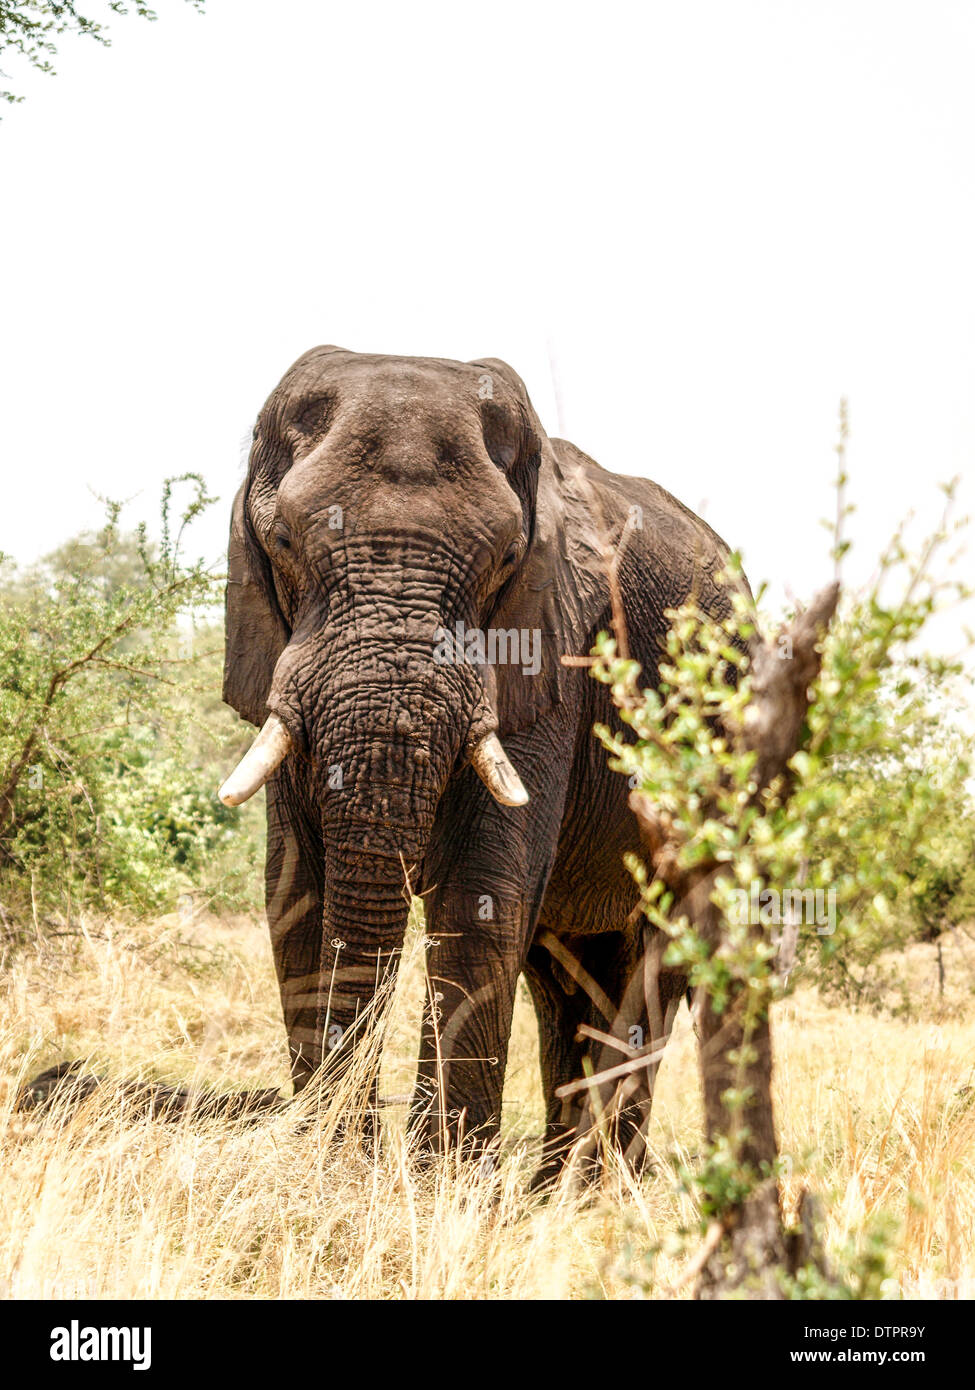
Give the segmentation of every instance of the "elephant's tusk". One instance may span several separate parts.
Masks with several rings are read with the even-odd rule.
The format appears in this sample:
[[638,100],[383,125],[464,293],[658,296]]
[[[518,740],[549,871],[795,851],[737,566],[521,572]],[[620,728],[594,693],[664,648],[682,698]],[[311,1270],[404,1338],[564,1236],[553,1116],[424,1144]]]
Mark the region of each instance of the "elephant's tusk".
[[219,798],[226,806],[237,806],[246,801],[258,791],[293,749],[292,738],[283,722],[273,713],[267,720],[251,746],[233,772],[223,784],[218,793]]
[[492,733],[480,739],[471,756],[471,763],[480,778],[497,801],[503,805],[515,807],[525,805],[530,798],[515,770],[508,759],[498,737]]

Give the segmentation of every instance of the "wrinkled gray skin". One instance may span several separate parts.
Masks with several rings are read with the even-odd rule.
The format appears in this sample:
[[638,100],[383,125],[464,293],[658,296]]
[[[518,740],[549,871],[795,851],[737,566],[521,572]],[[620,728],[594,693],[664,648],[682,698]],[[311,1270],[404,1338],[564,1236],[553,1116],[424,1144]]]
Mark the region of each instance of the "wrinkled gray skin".
[[[621,1059],[576,1036],[579,1022],[648,1041],[668,1029],[686,981],[662,970],[646,1007],[642,982],[627,992],[644,945],[642,924],[628,922],[638,898],[621,856],[640,847],[625,778],[612,772],[591,731],[594,721],[616,722],[606,688],[559,658],[586,653],[611,616],[601,538],[617,539],[632,516],[619,573],[632,652],[653,681],[668,609],[695,592],[703,607],[724,613],[727,599],[717,579],[727,548],[701,520],[652,482],[609,474],[567,441],[546,438],[520,377],[506,364],[365,355],[322,346],[301,356],[270,396],[257,422],[247,475],[235,501],[230,543],[224,699],[246,719],[261,726],[271,711],[285,723],[296,748],[268,782],[267,910],[296,1090],[307,1084],[331,1045],[356,1046],[355,1023],[402,946],[408,912],[404,867],[424,900],[440,1019],[424,1021],[413,1116],[433,1148],[462,1129],[488,1139],[497,1126],[518,973],[525,972],[538,1015],[550,1154],[556,1154],[579,1120],[578,1100],[558,1100],[555,1089],[581,1075],[587,1052],[600,1067]],[[525,629],[541,633],[541,670],[526,676],[519,665],[437,664],[433,658],[435,628]],[[527,807],[498,805],[468,762],[478,739],[494,729],[531,797]],[[646,1117],[646,1101],[622,1117],[624,1144]]]

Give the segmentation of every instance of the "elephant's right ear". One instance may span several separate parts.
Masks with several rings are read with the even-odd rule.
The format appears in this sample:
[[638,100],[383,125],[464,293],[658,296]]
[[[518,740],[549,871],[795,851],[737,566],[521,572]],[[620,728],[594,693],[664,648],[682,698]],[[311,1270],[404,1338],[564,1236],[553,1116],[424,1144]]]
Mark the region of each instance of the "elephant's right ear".
[[248,484],[246,479],[235,497],[230,533],[225,608],[225,657],[222,699],[253,725],[262,726],[267,716],[266,704],[275,665],[288,640],[288,632],[277,603],[267,561],[256,542],[246,517],[246,499]]

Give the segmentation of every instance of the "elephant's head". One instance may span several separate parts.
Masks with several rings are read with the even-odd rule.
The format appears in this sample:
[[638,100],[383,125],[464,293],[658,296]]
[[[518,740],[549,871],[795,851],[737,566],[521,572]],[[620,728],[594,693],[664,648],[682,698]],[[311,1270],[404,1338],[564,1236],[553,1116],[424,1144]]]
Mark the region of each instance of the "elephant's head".
[[530,723],[544,686],[518,665],[493,666],[437,657],[438,636],[489,629],[500,613],[519,611],[519,589],[535,588],[531,556],[539,552],[538,484],[541,455],[548,445],[520,378],[499,360],[470,363],[363,355],[320,347],[300,357],[271,395],[258,420],[246,479],[235,501],[230,547],[224,699],[262,732],[220,793],[227,804],[239,804],[256,791],[285,759],[302,759],[312,779],[321,820],[327,884],[326,926],[341,938],[374,920],[379,937],[403,919],[404,867],[421,860],[447,780],[470,761],[496,800],[513,808],[528,800],[522,781],[502,750],[504,733]]

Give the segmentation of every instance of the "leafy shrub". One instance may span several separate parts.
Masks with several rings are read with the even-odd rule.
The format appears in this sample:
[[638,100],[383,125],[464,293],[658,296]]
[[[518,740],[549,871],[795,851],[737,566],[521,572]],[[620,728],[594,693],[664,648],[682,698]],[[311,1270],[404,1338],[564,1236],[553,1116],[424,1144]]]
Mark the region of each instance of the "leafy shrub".
[[[227,810],[214,796],[221,769],[238,755],[248,735],[218,699],[220,630],[211,620],[219,580],[201,564],[181,561],[178,540],[210,500],[199,477],[188,475],[165,485],[162,507],[162,543],[153,549],[143,527],[129,534],[120,529],[118,505],[110,504],[102,531],[80,536],[30,569],[18,571],[6,560],[0,574],[0,887],[8,918],[40,911],[69,915],[78,908],[157,910],[172,906],[179,894],[194,891],[220,907],[251,907],[260,838],[256,815]],[[171,539],[170,507],[174,482],[193,484],[192,500],[180,516],[176,542]]]

